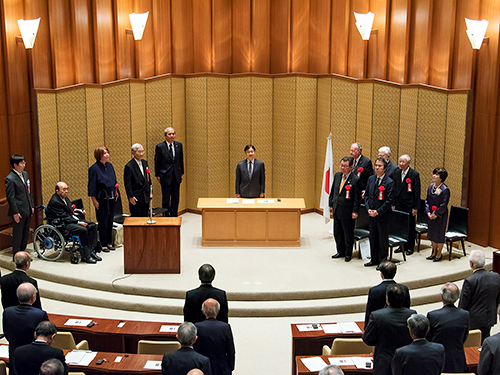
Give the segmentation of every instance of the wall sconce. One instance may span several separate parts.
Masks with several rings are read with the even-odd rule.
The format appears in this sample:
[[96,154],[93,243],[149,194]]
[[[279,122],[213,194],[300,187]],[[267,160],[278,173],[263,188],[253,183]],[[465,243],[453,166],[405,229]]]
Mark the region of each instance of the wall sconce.
[[473,49],[480,50],[482,43],[489,43],[489,38],[484,38],[489,22],[484,19],[480,21],[476,20],[473,20],[465,18],[467,28],[466,32],[471,43]]
[[129,14],[130,22],[131,24],[134,37],[135,40],[141,40],[144,32],[145,27],[147,22],[149,11],[145,13],[135,14],[137,13],[131,13]]
[[40,21],[40,17],[33,20],[28,20],[20,19],[17,21],[22,37],[16,37],[16,39],[19,38],[23,41],[26,49],[30,49],[33,48],[39,26]]
[[362,14],[354,12],[355,20],[356,18],[356,23],[355,23],[362,38],[362,40],[369,40],[374,20],[374,13],[370,12],[366,14]]

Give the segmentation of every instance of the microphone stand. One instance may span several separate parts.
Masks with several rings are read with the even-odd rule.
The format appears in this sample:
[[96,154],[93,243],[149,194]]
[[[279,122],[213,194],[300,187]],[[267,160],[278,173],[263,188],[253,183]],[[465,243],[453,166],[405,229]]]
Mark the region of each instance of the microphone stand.
[[[150,186],[150,196],[149,213],[149,220],[146,222],[149,224],[155,224],[156,222],[157,221],[153,220],[153,209],[152,205],[153,193],[152,183]],[[149,179],[149,172],[148,174],[148,181]]]

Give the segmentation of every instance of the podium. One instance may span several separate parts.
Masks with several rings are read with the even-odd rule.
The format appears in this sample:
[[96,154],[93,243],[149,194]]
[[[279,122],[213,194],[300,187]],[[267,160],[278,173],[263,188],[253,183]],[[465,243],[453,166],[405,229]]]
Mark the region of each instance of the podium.
[[180,273],[180,236],[181,218],[177,217],[155,217],[156,224],[147,224],[148,217],[127,217],[124,222],[123,226],[124,230],[124,272],[132,274],[137,273]]

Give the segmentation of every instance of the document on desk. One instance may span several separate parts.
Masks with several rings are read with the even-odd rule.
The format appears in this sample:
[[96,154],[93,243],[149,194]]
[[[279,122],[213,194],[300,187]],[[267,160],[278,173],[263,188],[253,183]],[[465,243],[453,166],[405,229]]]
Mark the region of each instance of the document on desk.
[[162,361],[158,361],[148,360],[144,366],[144,369],[157,369],[161,370]]
[[175,325],[162,325],[160,328],[160,332],[171,332],[176,333],[178,330],[179,326]]
[[322,370],[323,368],[327,366],[327,365],[324,360],[320,357],[312,357],[310,358],[302,358],[301,360],[306,367],[307,367],[310,372],[314,372]]
[[0,357],[3,358],[9,358],[9,346],[7,345],[1,345],[0,348]]
[[239,198],[228,198],[227,200],[226,198],[226,203],[229,204],[238,204],[239,202]]
[[352,357],[336,357],[334,358],[328,358],[330,363],[330,364],[340,366],[347,366],[354,365],[354,363]]
[[312,331],[321,331],[322,329],[321,325],[319,324],[317,324],[316,328],[311,324],[304,324],[300,325],[297,325],[297,329],[301,332]]
[[257,199],[257,203],[261,204],[264,203],[273,204],[275,203],[275,199]]
[[373,368],[373,358],[371,357],[352,357],[352,360],[357,369],[368,369],[372,370]]
[[343,333],[362,333],[361,329],[358,326],[355,322],[345,322],[343,323],[339,323],[341,329]]
[[242,204],[255,204],[255,199],[242,199]]
[[68,353],[67,353],[65,358],[68,365],[90,366],[89,365],[96,356],[97,356],[98,352],[95,352],[83,350],[74,350]]
[[69,319],[63,324],[66,326],[77,326],[82,327],[86,326],[92,322],[92,320],[90,319]]
[[341,334],[342,332],[342,330],[339,324],[322,324],[321,326],[326,334]]

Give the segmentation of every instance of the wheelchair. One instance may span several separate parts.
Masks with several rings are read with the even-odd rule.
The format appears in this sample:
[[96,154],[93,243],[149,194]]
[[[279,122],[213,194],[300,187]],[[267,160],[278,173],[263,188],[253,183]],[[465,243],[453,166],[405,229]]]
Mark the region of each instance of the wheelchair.
[[44,214],[43,221],[47,221],[47,224],[42,224],[34,231],[33,238],[33,246],[38,255],[38,258],[50,261],[57,261],[63,255],[64,251],[70,252],[70,260],[72,264],[78,264],[81,259],[81,255],[80,250],[82,247],[80,240],[78,236],[69,234],[65,237],[63,234],[64,230],[63,225],[56,219],[48,223],[47,214],[47,207],[43,205],[38,208],[43,209]]

